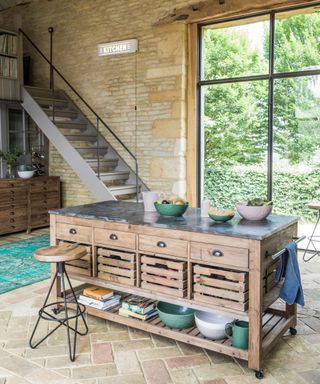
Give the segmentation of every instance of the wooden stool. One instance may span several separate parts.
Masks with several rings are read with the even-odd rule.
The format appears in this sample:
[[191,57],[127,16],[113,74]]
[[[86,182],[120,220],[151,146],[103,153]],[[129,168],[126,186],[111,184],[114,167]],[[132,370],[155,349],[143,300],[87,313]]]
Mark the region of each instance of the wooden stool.
[[[37,250],[34,255],[36,259],[42,262],[56,263],[57,265],[55,274],[43,305],[38,313],[38,318],[29,341],[29,345],[33,349],[39,345],[58,329],[63,325],[67,327],[67,333],[69,356],[71,361],[75,360],[77,334],[83,336],[88,333],[88,327],[84,317],[85,307],[83,304],[78,303],[76,296],[65,268],[65,262],[79,259],[87,254],[87,251],[85,247],[77,245],[63,244],[64,245],[54,246]],[[52,321],[56,321],[60,323],[43,338],[34,345],[32,342],[38,326],[41,319]],[[62,287],[63,301],[58,301],[47,304],[50,295],[54,285],[57,281],[58,277],[61,279]],[[86,330],[82,334],[78,329],[78,319],[81,315]],[[76,315],[70,315],[68,311],[68,303],[76,304]],[[67,300],[65,276],[72,294],[71,299]],[[75,332],[74,333],[73,348],[71,348],[71,331]],[[69,325],[69,321],[75,319],[75,326],[74,328]],[[58,313],[64,310],[65,314],[65,317],[58,317]],[[52,310],[54,315],[47,312],[50,307],[54,307]]]
[[[309,241],[308,245],[306,248],[303,256],[303,260],[306,262],[310,261],[313,258],[318,255],[320,255],[320,250],[318,250],[315,244],[316,242],[320,242],[319,237],[320,239],[320,236],[315,234],[317,228],[320,220],[320,203],[318,202],[313,202],[306,205],[311,209],[313,209],[318,211],[318,217],[311,236],[308,237]],[[310,245],[311,244],[314,249],[312,251],[314,252],[307,259],[306,256]]]

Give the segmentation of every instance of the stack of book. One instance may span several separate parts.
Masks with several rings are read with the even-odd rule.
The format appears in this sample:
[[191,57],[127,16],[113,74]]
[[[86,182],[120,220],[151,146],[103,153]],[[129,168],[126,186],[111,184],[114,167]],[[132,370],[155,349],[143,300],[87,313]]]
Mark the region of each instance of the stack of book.
[[138,296],[130,296],[129,298],[122,301],[121,306],[119,310],[119,315],[126,317],[131,317],[139,319],[144,321],[153,317],[157,315],[157,311],[155,307],[154,301],[149,299]]
[[102,310],[108,310],[120,304],[121,295],[117,294],[113,291],[109,289],[95,286],[91,286],[84,289],[82,295],[79,295],[78,302],[91,307]]

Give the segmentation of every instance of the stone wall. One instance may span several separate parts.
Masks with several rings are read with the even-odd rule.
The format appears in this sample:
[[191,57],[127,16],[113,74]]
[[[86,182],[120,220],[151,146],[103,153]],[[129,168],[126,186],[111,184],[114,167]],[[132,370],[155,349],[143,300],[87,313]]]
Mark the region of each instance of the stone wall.
[[[156,27],[152,25],[174,6],[181,6],[187,2],[182,0],[166,0],[162,1],[146,0],[56,0],[52,1],[40,0],[29,4],[11,9],[0,17],[9,18],[14,14],[21,14],[23,28],[43,51],[48,54],[49,35],[47,30],[50,25],[54,28],[54,64],[80,93],[94,108],[138,158],[141,178],[151,189],[185,195],[186,166],[185,162],[186,148],[186,80],[187,28],[184,24]],[[53,147],[50,154],[50,174],[61,176],[63,183],[63,195],[64,205],[74,205],[92,201],[93,197]],[[107,57],[97,57],[97,43],[137,37],[139,41],[139,50],[138,54]],[[47,86],[49,73],[47,65],[26,44],[24,48],[32,54],[32,76],[34,85]],[[123,150],[115,145],[121,154],[130,162]],[[57,80],[56,87],[65,87]],[[103,131],[106,137],[112,141],[107,132]],[[80,102],[79,107],[87,112]]]

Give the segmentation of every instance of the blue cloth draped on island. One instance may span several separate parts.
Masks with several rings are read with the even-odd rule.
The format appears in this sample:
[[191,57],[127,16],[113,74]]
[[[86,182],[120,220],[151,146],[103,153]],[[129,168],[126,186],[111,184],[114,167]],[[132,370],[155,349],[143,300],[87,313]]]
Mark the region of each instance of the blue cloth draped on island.
[[275,278],[278,283],[284,277],[284,282],[281,288],[280,293],[280,298],[290,305],[297,303],[304,307],[304,296],[301,279],[299,266],[297,256],[297,245],[294,241],[286,246],[286,252],[281,256],[279,265],[276,271],[276,276]]

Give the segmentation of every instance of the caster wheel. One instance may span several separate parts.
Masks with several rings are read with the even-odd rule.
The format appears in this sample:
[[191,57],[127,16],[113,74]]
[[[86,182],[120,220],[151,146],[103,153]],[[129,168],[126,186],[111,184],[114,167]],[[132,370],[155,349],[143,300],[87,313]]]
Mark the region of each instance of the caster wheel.
[[255,377],[260,380],[263,379],[264,376],[262,371],[256,371],[255,373]]
[[290,328],[289,330],[291,335],[293,335],[293,336],[297,334],[297,330],[294,328]]

